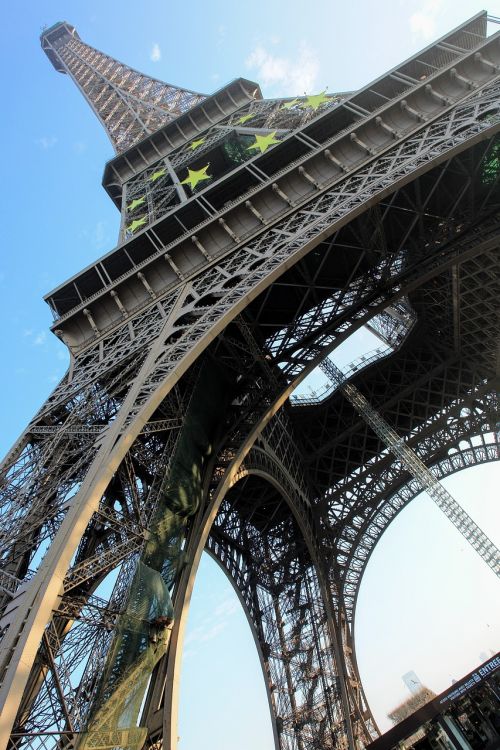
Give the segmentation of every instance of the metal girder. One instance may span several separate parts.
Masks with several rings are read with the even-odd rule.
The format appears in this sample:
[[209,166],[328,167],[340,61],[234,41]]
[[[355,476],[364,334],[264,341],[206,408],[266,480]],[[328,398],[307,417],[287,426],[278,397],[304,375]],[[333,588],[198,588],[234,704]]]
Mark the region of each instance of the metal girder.
[[[363,573],[371,553],[383,532],[394,517],[420,491],[418,482],[411,478],[401,462],[381,456],[378,462],[361,474],[359,482],[359,502],[352,509],[348,524],[337,535],[335,544],[338,567],[337,574],[341,580],[345,606],[349,622],[353,619],[356,599]],[[479,395],[445,411],[441,424],[436,424],[424,434],[414,438],[412,442],[418,450],[419,456],[438,479],[465,468],[489,461],[499,460],[500,454],[497,435],[491,428],[491,420],[495,413],[495,400],[494,395]],[[353,496],[358,488],[351,486]],[[353,532],[347,535],[348,528]],[[461,412],[467,415],[460,417]]]
[[[242,465],[240,478],[221,507],[208,542],[208,550],[224,568],[247,604],[247,614],[260,638],[265,672],[281,746],[291,748],[343,746],[345,742],[345,710],[342,706],[342,689],[348,706],[353,735],[363,741],[373,733],[367,708],[351,690],[352,679],[346,669],[344,653],[324,645],[330,641],[328,606],[321,602],[330,595],[320,588],[321,573],[316,573],[318,561],[310,558],[309,550],[318,550],[318,540],[312,519],[307,487],[301,477],[293,435],[282,413],[263,434]],[[262,484],[257,484],[255,494],[249,494],[252,476],[263,478],[278,488],[278,496],[263,493]],[[301,526],[294,531],[293,515]],[[259,501],[263,507],[263,515],[259,509]]]
[[496,575],[500,577],[500,552],[490,539],[435,477],[409,445],[401,438],[369,403],[363,395],[353,384],[348,382],[343,372],[327,357],[321,364],[321,368],[349,401],[355,409],[404,467],[418,482],[440,509],[483,559]]
[[[49,435],[59,433],[65,433],[68,435],[96,435],[102,432],[106,427],[102,425],[71,425],[67,426],[49,425],[35,425],[29,429],[32,435]],[[156,420],[152,421],[146,424],[140,434],[146,434],[154,432],[161,432],[172,429],[178,428],[182,425],[180,418],[170,418],[172,419]]]
[[57,70],[70,75],[89,103],[105,129],[116,151],[124,151],[175,117],[203,100],[204,96],[160,81],[144,75],[82,42],[73,26],[61,22],[44,31],[41,36],[42,47]]
[[[439,454],[438,442],[451,447],[471,426],[460,419],[444,424],[456,404],[491,394],[496,318],[488,317],[498,285],[498,186],[499,74],[496,41],[485,38],[486,17],[482,14],[448,35],[452,48],[436,45],[348,98],[331,97],[320,112],[307,111],[303,100],[287,109],[281,101],[259,101],[243,81],[209,100],[146,78],[83,44],[69,24],[60,24],[41,35],[46,51],[57,68],[70,72],[120,148],[145,136],[133,168],[124,154],[109,165],[121,186],[123,243],[114,251],[52,293],[49,300],[57,318],[54,329],[73,351],[72,366],[3,463],[2,634],[2,743],[14,723],[13,747],[51,747],[73,741],[91,714],[100,675],[158,499],[165,491],[195,381],[214,358],[228,372],[228,404],[221,412],[221,433],[205,466],[203,501],[176,541],[185,555],[171,583],[176,618],[168,655],[156,668],[145,706],[150,745],[175,747],[175,677],[186,607],[204,542],[234,579],[260,644],[278,743],[282,748],[353,747],[375,731],[358,676],[351,627],[356,587],[373,545],[400,505],[390,499],[407,477],[404,468],[388,461],[377,438],[354,424],[349,428],[333,393],[316,411],[315,429],[301,429],[300,409],[279,412],[295,384],[354,329],[377,316],[384,337],[400,337],[398,351],[361,370],[364,393],[416,449],[426,466]],[[190,195],[172,185],[194,161],[192,137],[202,135],[200,157],[232,147],[253,133],[279,131],[280,143],[264,155],[247,154],[237,166],[221,161],[212,181]],[[378,473],[361,522],[351,492],[355,477],[367,476],[371,466]],[[103,605],[93,593],[105,576],[120,567],[111,599]],[[143,196],[147,207],[141,232],[130,228],[132,205]],[[409,304],[418,321],[396,330],[394,311]],[[335,439],[317,443],[333,416]],[[166,122],[194,104],[189,118]],[[434,335],[433,353],[421,340]],[[487,418],[474,422],[485,432]]]

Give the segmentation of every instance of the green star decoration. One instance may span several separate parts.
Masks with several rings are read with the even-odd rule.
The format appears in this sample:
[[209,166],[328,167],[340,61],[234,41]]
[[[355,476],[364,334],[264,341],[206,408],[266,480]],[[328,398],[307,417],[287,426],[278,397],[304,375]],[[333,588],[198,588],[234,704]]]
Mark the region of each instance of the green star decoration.
[[255,143],[248,147],[247,150],[256,149],[263,153],[272,145],[276,144],[280,142],[279,140],[275,138],[277,132],[275,131],[265,136],[259,135],[254,136],[256,137]]
[[306,101],[302,105],[303,108],[310,107],[315,110],[319,108],[323,104],[328,101],[329,101],[329,97],[326,96],[326,91],[324,91],[315,95],[307,96]]
[[249,120],[255,117],[255,113],[250,113],[240,117],[236,122],[237,124],[241,125],[245,123]]
[[128,206],[128,211],[130,212],[135,210],[138,206],[142,205],[145,201],[145,197],[140,197],[142,198],[134,199]]
[[206,180],[211,178],[211,176],[206,174],[209,167],[209,163],[206,166],[199,170],[192,170],[188,168],[188,175],[185,179],[181,181],[181,184],[189,184],[192,191],[200,181]]
[[298,103],[298,98],[296,98],[292,100],[283,104],[281,108],[282,109],[290,109]]
[[154,182],[166,174],[166,170],[162,168],[153,173],[150,177],[150,181]]
[[146,223],[147,220],[146,217],[143,217],[139,219],[134,219],[131,223],[127,228],[127,231],[133,233],[141,226]]
[[205,139],[203,138],[201,138],[190,143],[189,145],[192,150],[194,150],[200,147],[205,141]]

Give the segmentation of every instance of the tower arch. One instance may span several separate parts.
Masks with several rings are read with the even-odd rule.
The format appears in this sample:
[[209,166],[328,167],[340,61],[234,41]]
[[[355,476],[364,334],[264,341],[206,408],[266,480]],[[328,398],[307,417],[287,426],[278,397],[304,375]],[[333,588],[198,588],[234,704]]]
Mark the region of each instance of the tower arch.
[[[1,530],[7,540],[2,571],[2,745],[17,721],[14,741],[18,748],[54,726],[61,737],[86,731],[80,705],[89,708],[98,664],[115,648],[111,632],[122,633],[126,619],[136,623],[121,642],[133,642],[142,662],[121,649],[111,668],[115,689],[105,685],[108,712],[132,713],[121,679],[126,673],[129,687],[143,661],[154,675],[146,709],[147,726],[126,726],[133,742],[141,744],[145,730],[174,748],[175,699],[163,718],[165,686],[175,685],[175,660],[163,659],[162,648],[180,654],[184,608],[187,608],[199,557],[227,497],[246,483],[272,475],[295,510],[283,524],[314,561],[301,578],[318,591],[311,597],[334,655],[336,684],[320,673],[309,675],[301,715],[293,706],[279,715],[286,725],[286,742],[314,746],[310,711],[335,705],[320,731],[353,749],[356,739],[369,737],[371,720],[348,648],[341,583],[350,549],[339,549],[358,529],[360,507],[353,491],[366,463],[377,464],[381,478],[388,461],[378,440],[334,396],[309,421],[286,411],[290,427],[276,418],[294,386],[348,332],[403,295],[411,294],[421,320],[404,345],[384,363],[367,369],[359,383],[409,440],[433,456],[433,443],[449,405],[488,396],[495,389],[495,318],[487,314],[498,295],[498,139],[500,125],[497,39],[486,37],[486,14],[480,14],[418,56],[350,97],[324,96],[320,109],[301,97],[296,103],[261,99],[256,84],[240,79],[197,103],[189,91],[176,110],[178,94],[90,48],[70,72],[91,104],[103,90],[101,119],[110,118],[119,148],[131,146],[106,168],[105,187],[122,210],[122,240],[113,251],[65,283],[47,297],[55,318],[54,331],[72,349],[73,364],[4,462],[5,513]],[[58,70],[83,55],[75,30],[65,23],[44,32],[46,50]],[[75,688],[66,654],[74,667],[79,633],[91,622],[98,629],[85,677]],[[206,410],[192,411],[195,388],[222,363],[231,375],[218,399],[205,398]],[[95,595],[95,582],[120,566],[116,594],[107,603]],[[142,606],[113,610],[125,590]],[[49,675],[46,694],[35,694],[40,674]],[[112,68],[121,85],[110,86],[103,65]],[[170,593],[177,609],[171,631]],[[301,611],[302,582],[294,582]],[[210,154],[215,168],[211,176],[205,163]]]

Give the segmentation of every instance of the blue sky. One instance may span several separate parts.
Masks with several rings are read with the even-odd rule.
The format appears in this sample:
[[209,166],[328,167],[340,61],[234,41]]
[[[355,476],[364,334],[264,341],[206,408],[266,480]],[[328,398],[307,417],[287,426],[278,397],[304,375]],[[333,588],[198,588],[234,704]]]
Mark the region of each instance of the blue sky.
[[[242,4],[220,0],[185,4],[155,0],[111,2],[46,0],[42,2],[7,3],[3,9],[2,80],[3,91],[1,208],[3,241],[0,262],[0,301],[3,323],[1,382],[3,427],[0,438],[3,454],[64,372],[68,361],[64,347],[49,333],[50,315],[41,295],[115,245],[120,216],[100,186],[104,162],[114,154],[103,129],[68,77],[56,73],[40,49],[38,37],[42,27],[64,19],[75,25],[83,40],[137,69],[171,83],[208,93],[240,75],[259,82],[266,97],[351,90],[363,85],[482,8],[470,0],[393,0],[346,2],[319,0]],[[427,499],[421,497],[394,522],[372,557],[361,591],[356,628],[359,664],[368,695],[379,721],[406,694],[400,675],[413,668],[427,686],[440,690],[476,664],[481,652],[498,649],[500,640],[498,583]],[[181,750],[230,748],[272,748],[265,695],[250,633],[225,579],[210,561],[204,561],[196,587],[186,650],[180,725]],[[454,477],[452,492],[499,545],[498,469],[489,467]],[[498,3],[488,11],[500,16]]]

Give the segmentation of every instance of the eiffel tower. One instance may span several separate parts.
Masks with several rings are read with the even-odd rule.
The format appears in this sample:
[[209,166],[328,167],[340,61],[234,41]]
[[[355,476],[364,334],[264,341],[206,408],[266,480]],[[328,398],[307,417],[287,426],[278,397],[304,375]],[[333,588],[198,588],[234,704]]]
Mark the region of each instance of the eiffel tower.
[[[500,167],[500,32],[487,36],[488,17],[484,11],[357,92],[265,100],[257,83],[239,78],[208,97],[149,78],[82,42],[73,26],[64,22],[43,31],[40,43],[55,68],[73,79],[108,133],[117,155],[106,165],[103,185],[122,215],[118,246],[45,297],[54,317],[53,331],[71,350],[70,369],[15,444],[2,465],[2,567],[0,575],[0,749],[176,748],[180,660],[189,602],[201,554],[206,549],[231,579],[252,629],[266,685],[276,746],[282,750],[359,749],[378,734],[359,678],[353,633],[357,593],[369,556],[386,528],[422,487],[463,468],[498,459]],[[293,395],[298,384],[319,365],[332,372],[327,355],[365,324],[378,334],[383,346],[354,364],[322,394],[306,398]],[[495,551],[471,520],[458,514],[453,522],[495,570]]]

